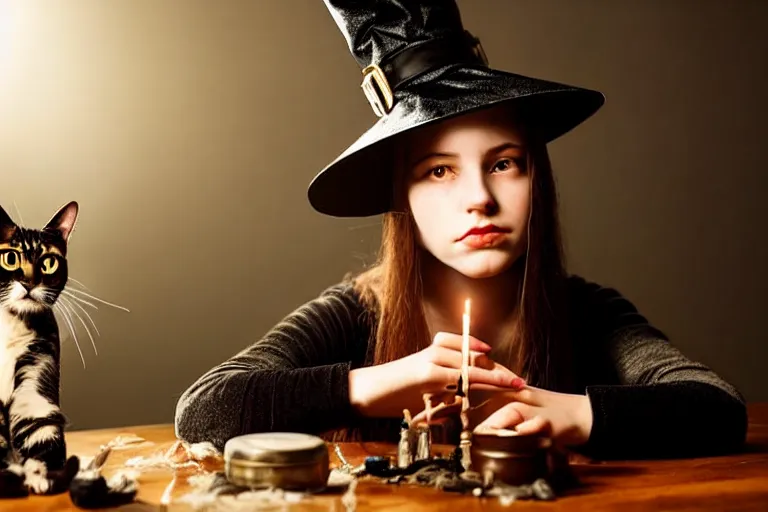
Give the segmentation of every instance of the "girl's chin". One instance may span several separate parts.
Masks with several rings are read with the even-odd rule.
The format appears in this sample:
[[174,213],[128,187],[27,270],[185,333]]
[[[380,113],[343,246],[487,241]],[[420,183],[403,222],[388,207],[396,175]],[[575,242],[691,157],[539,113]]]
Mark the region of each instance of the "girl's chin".
[[472,254],[451,265],[455,270],[470,278],[477,279],[485,279],[494,277],[505,272],[513,265],[515,260],[507,254]]

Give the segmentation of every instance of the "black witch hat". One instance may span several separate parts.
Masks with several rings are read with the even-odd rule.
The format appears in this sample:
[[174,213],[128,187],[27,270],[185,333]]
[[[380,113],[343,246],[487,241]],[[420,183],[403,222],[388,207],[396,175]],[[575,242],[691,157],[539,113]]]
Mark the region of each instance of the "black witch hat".
[[392,211],[392,149],[400,137],[418,127],[484,108],[510,102],[529,128],[546,143],[566,133],[590,117],[603,105],[604,97],[601,92],[491,69],[479,40],[464,29],[458,8],[453,0],[324,0],[333,18],[346,39],[351,52],[362,69],[362,89],[379,120],[311,181],[308,192],[310,204],[318,212],[339,217],[364,217]]

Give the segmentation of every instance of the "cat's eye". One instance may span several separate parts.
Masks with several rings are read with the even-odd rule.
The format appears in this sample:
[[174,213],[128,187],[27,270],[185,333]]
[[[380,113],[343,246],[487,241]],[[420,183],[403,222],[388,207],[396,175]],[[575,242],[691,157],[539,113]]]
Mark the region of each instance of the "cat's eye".
[[41,269],[44,274],[53,274],[57,269],[59,264],[57,259],[52,256],[47,256],[42,259],[41,264]]
[[10,250],[4,252],[0,254],[0,267],[7,271],[15,271],[20,267],[21,263],[21,259],[20,254],[16,251]]

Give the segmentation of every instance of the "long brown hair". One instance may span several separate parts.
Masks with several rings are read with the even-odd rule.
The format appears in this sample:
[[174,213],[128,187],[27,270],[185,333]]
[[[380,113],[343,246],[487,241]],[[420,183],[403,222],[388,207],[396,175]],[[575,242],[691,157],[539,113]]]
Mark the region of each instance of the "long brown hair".
[[[565,271],[555,183],[546,147],[530,139],[526,164],[531,178],[531,203],[526,254],[516,263],[523,266],[523,278],[519,289],[520,303],[516,309],[515,329],[509,340],[493,352],[495,358],[523,377],[532,385],[552,389],[568,389],[570,385],[568,366],[570,356],[564,330],[563,300]],[[431,341],[422,304],[422,288],[420,276],[420,252],[417,242],[417,229],[413,217],[407,210],[383,214],[382,240],[377,262],[354,278],[355,287],[365,303],[377,311],[373,364],[383,363],[404,357],[428,346]]]

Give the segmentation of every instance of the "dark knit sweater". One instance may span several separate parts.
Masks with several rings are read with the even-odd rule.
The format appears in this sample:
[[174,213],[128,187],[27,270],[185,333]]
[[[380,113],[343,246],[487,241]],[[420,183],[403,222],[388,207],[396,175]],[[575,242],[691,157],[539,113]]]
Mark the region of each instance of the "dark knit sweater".
[[[593,426],[589,442],[578,450],[595,458],[648,458],[713,454],[736,450],[745,440],[747,424],[745,401],[736,389],[703,364],[688,359],[627,300],[616,291],[573,276],[568,279],[568,305],[574,357],[574,372],[580,385],[578,392],[589,396],[593,412]],[[229,438],[246,433],[272,431],[320,433],[354,424],[359,421],[349,401],[348,376],[350,369],[371,364],[369,346],[375,327],[370,321],[371,316],[350,283],[342,283],[326,289],[320,296],[300,307],[253,344],[204,374],[183,393],[176,407],[176,435],[189,442],[210,441],[220,448]],[[392,440],[397,440],[400,418],[391,419]]]

